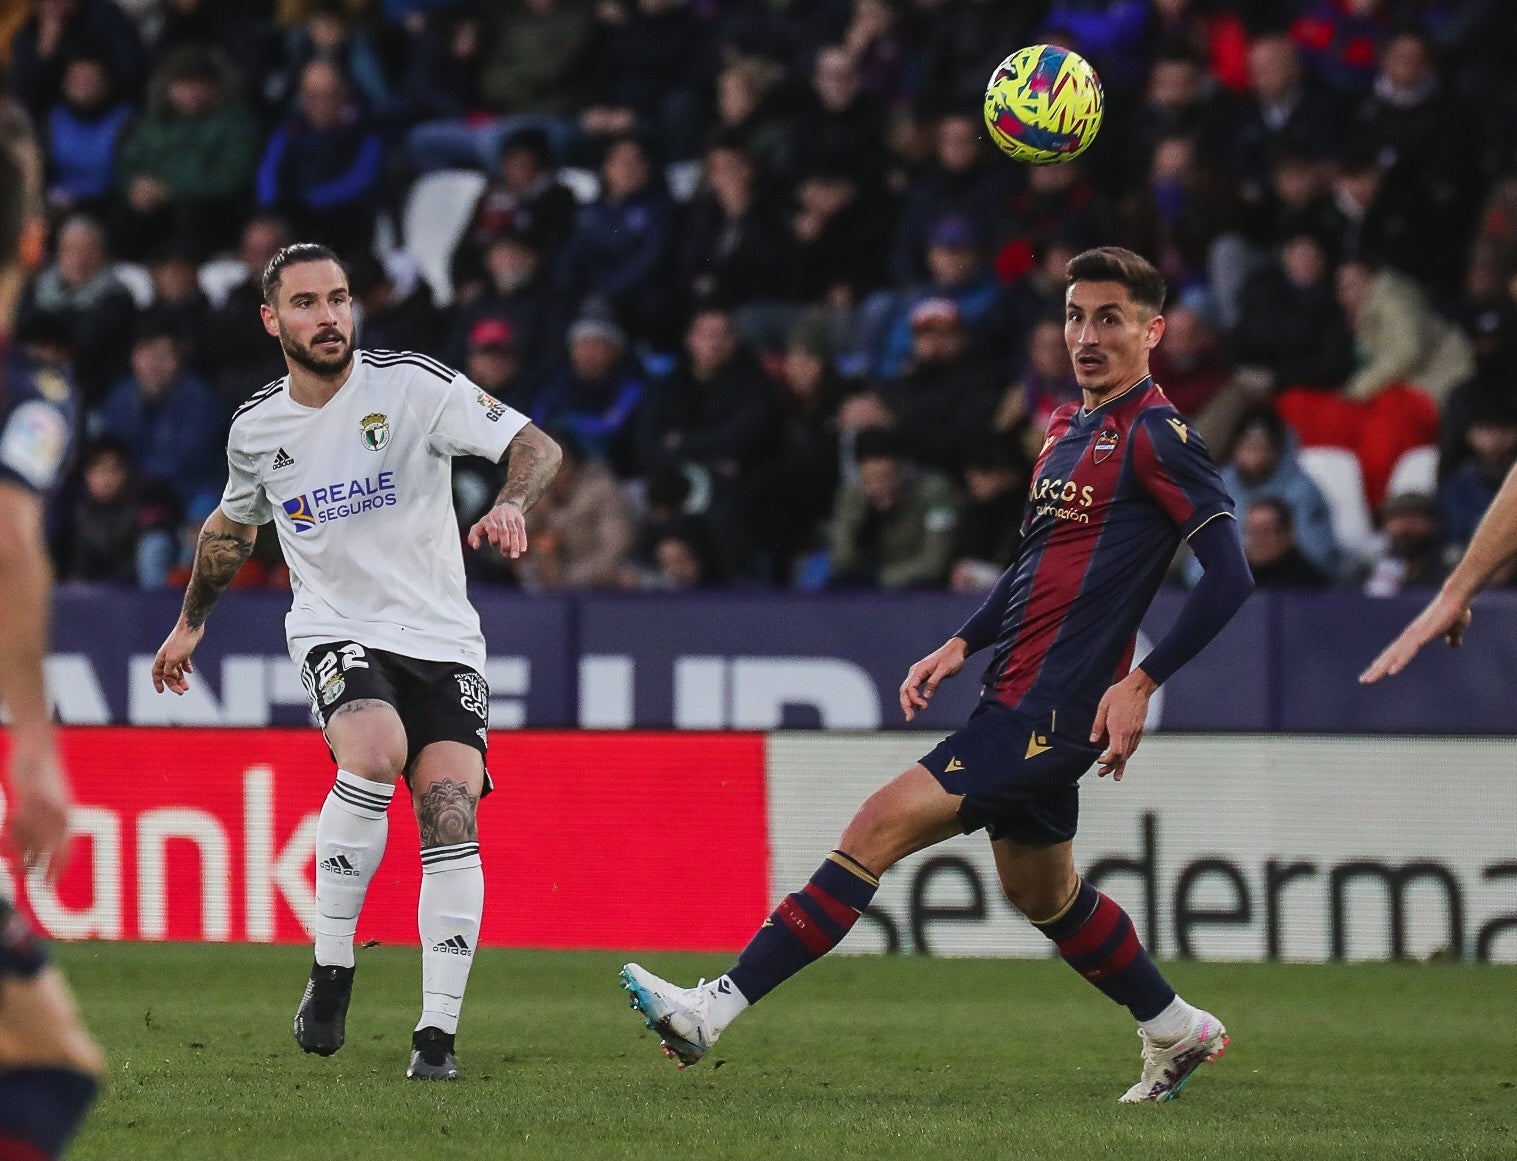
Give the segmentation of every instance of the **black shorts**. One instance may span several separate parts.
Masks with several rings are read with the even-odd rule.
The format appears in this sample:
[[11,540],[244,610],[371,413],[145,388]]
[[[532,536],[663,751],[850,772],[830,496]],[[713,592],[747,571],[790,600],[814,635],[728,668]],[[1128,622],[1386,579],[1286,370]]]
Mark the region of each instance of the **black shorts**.
[[1028,846],[1048,846],[1073,839],[1078,824],[1078,781],[1100,755],[1100,747],[1054,733],[1048,715],[1037,721],[996,702],[985,702],[977,708],[966,725],[920,760],[949,793],[964,796],[958,815],[966,833],[988,827],[991,839],[1004,838]]
[[33,979],[49,962],[45,946],[10,900],[0,897],[0,979],[8,978]]
[[[390,704],[399,715],[407,738],[406,777],[422,748],[437,741],[452,741],[467,745],[486,756],[490,688],[482,674],[462,663],[420,660],[346,641],[320,644],[309,651],[301,667],[301,679],[324,731],[333,713],[345,704],[370,698]],[[493,786],[486,770],[483,793],[489,793]]]

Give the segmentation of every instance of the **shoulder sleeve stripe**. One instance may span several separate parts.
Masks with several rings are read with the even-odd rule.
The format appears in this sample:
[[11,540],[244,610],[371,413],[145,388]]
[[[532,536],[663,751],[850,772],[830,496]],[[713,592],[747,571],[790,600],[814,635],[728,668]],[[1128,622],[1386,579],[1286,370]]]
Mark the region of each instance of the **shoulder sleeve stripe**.
[[378,351],[369,353],[381,361],[408,360],[416,360],[429,365],[438,371],[443,373],[454,374],[453,369],[434,358],[423,353],[412,351]]
[[369,359],[370,363],[381,370],[401,366],[412,366],[425,371],[445,382],[451,383],[457,376],[457,372],[443,367],[439,364],[435,364],[406,356],[383,359]]
[[278,394],[284,389],[282,380],[255,394],[237,408],[232,415],[234,420],[243,414]]

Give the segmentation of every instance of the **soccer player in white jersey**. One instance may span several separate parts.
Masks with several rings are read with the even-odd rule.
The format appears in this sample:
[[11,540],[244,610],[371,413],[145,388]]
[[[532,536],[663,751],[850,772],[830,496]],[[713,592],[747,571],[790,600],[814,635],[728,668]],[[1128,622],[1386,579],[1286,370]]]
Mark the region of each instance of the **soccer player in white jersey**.
[[154,687],[183,694],[207,617],[252,550],[258,525],[274,520],[291,575],[294,604],[286,620],[287,639],[338,767],[316,831],[315,963],[294,1020],[294,1037],[305,1051],[327,1056],[341,1049],[354,971],[353,941],[363,898],[386,845],[388,808],[398,779],[405,777],[418,823],[423,873],[419,909],[423,997],[407,1077],[456,1080],[455,1032],[481,922],[484,889],[474,811],[490,784],[485,764],[488,698],[479,618],[466,599],[462,553],[451,496],[451,457],[476,454],[505,464],[508,475],[495,505],[467,534],[475,548],[487,541],[514,559],[527,549],[524,516],[552,481],[561,456],[555,441],[461,374],[422,354],[354,350],[352,303],[345,271],[330,249],[309,243],[286,247],[271,260],[263,276],[263,325],[282,345],[289,374],[255,394],[235,412],[228,441],[229,480],[220,507],[204,524],[180,618],[154,661]]

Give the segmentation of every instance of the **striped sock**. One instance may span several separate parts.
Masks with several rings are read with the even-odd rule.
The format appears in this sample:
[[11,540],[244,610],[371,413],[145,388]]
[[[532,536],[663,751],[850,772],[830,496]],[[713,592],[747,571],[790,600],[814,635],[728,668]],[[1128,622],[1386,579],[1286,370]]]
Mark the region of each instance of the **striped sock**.
[[422,948],[422,1013],[416,1028],[435,1027],[446,1033],[456,1034],[462,1003],[479,936],[484,898],[484,882],[478,842],[470,842],[422,849],[423,874],[418,909],[418,927]]
[[839,944],[871,901],[880,881],[858,862],[840,851],[833,851],[802,890],[785,898],[742,952],[737,963],[726,975],[751,1004]]
[[1157,969],[1139,940],[1129,916],[1117,903],[1082,880],[1074,899],[1058,917],[1033,924],[1056,945],[1063,960],[1114,1001],[1128,1008],[1139,1022],[1153,1020],[1175,1000],[1177,994]]
[[394,794],[394,785],[375,782],[340,769],[318,817],[316,836],[316,872],[315,961],[322,966],[354,967],[353,943],[359,915],[369,885],[383,855],[387,841],[388,823],[387,811]]

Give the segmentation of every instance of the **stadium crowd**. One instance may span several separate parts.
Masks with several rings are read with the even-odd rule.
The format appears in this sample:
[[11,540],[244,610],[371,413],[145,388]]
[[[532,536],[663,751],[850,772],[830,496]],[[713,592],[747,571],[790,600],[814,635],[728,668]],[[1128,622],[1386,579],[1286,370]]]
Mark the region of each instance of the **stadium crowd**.
[[[1377,595],[1438,582],[1517,454],[1517,29],[1504,0],[124,0],[32,0],[0,32],[6,51],[4,133],[33,126],[44,172],[46,227],[13,341],[72,375],[87,405],[87,440],[51,527],[61,577],[155,588],[183,581],[196,527],[218,500],[231,409],[284,368],[259,319],[258,271],[292,239],[328,242],[349,262],[363,348],[420,349],[450,362],[560,438],[566,466],[531,520],[534,550],[523,563],[465,550],[476,580],[525,587],[986,588],[1011,558],[1043,422],[1075,389],[1062,339],[1063,265],[1085,246],[1123,243],[1158,261],[1172,288],[1155,376],[1226,466],[1254,570],[1264,586],[1354,585]],[[980,118],[983,85],[1000,57],[1040,41],[1076,48],[1104,78],[1107,122],[1089,153],[1062,166],[1022,167],[995,153]],[[459,168],[480,172],[484,185],[440,277],[423,277],[405,208],[418,184]],[[464,528],[495,494],[497,467],[461,460],[454,487]],[[286,584],[271,536],[240,583]]]

